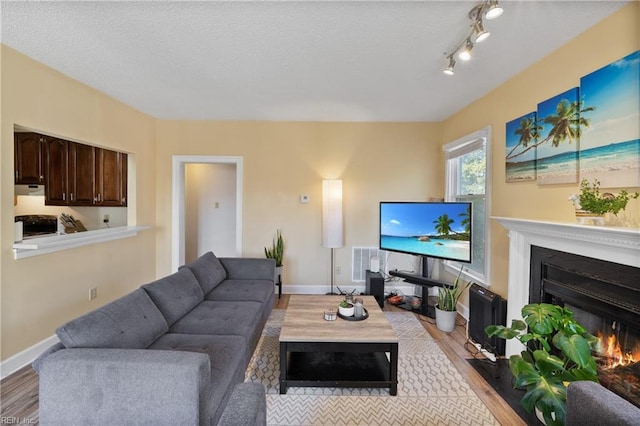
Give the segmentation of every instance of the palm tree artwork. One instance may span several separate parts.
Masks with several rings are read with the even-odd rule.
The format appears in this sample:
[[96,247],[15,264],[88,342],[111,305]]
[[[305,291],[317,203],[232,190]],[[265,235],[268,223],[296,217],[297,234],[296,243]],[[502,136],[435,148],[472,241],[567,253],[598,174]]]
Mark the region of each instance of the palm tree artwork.
[[585,105],[579,98],[579,88],[572,89],[538,104],[537,112],[529,114],[507,123],[506,180],[511,181],[539,179],[539,184],[576,183],[578,178],[578,161],[579,142],[583,129],[590,125],[590,120],[584,115],[595,110],[595,107]]
[[536,112],[532,112],[506,123],[506,181],[511,182],[536,180],[536,151],[535,146],[538,140],[538,135],[542,128],[538,122]]

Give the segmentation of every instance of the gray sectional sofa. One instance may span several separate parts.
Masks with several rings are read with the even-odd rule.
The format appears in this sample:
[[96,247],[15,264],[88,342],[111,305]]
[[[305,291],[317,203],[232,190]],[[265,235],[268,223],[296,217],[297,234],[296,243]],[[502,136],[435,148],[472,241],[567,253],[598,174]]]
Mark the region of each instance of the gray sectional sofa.
[[56,332],[61,342],[35,360],[33,366],[39,374],[40,391],[39,398],[40,422],[44,425],[199,425],[266,424],[266,403],[263,385],[244,382],[244,374],[275,300],[274,283],[275,262],[271,259],[217,258],[210,251],[195,261],[180,268],[178,272],[143,286],[125,296],[59,327]]
[[589,425],[606,426],[640,426],[640,409],[624,399],[596,382],[588,381],[576,381],[570,383],[567,389],[566,422],[566,426],[585,426]]

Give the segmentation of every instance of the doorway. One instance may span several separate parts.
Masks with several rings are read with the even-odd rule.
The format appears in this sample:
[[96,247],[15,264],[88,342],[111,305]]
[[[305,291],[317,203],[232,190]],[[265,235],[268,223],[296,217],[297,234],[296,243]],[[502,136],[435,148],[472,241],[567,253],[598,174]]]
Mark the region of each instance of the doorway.
[[208,251],[213,251],[218,256],[242,256],[242,157],[192,156],[173,156],[172,227],[172,270],[176,271],[179,266],[189,262]]

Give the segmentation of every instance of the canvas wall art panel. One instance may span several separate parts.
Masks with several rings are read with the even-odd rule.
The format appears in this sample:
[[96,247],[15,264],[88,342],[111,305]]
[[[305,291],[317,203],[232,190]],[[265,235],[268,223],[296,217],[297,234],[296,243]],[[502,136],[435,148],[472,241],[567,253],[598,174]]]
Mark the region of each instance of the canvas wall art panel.
[[583,108],[579,98],[579,89],[575,87],[538,104],[537,111],[538,122],[540,130],[536,146],[537,152],[536,167],[537,181],[539,185],[569,183],[576,183],[578,179],[578,148],[582,126],[586,125],[582,118],[582,114],[587,113],[589,109]]
[[589,113],[590,125],[582,131],[580,146],[580,176],[590,181],[599,180],[601,188],[640,187],[640,50],[631,54],[581,78],[580,85],[581,99],[595,109]]
[[536,179],[536,147],[538,140],[539,125],[538,125],[536,112],[532,112],[506,123],[506,133],[505,178],[507,182],[531,181]]

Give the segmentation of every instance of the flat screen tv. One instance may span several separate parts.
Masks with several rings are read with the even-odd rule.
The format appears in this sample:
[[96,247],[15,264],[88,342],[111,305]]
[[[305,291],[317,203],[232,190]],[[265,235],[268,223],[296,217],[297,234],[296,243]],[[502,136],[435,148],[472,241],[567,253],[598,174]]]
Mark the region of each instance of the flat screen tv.
[[449,260],[466,263],[471,263],[471,231],[472,205],[468,202],[380,202],[379,241],[379,248],[383,250]]

